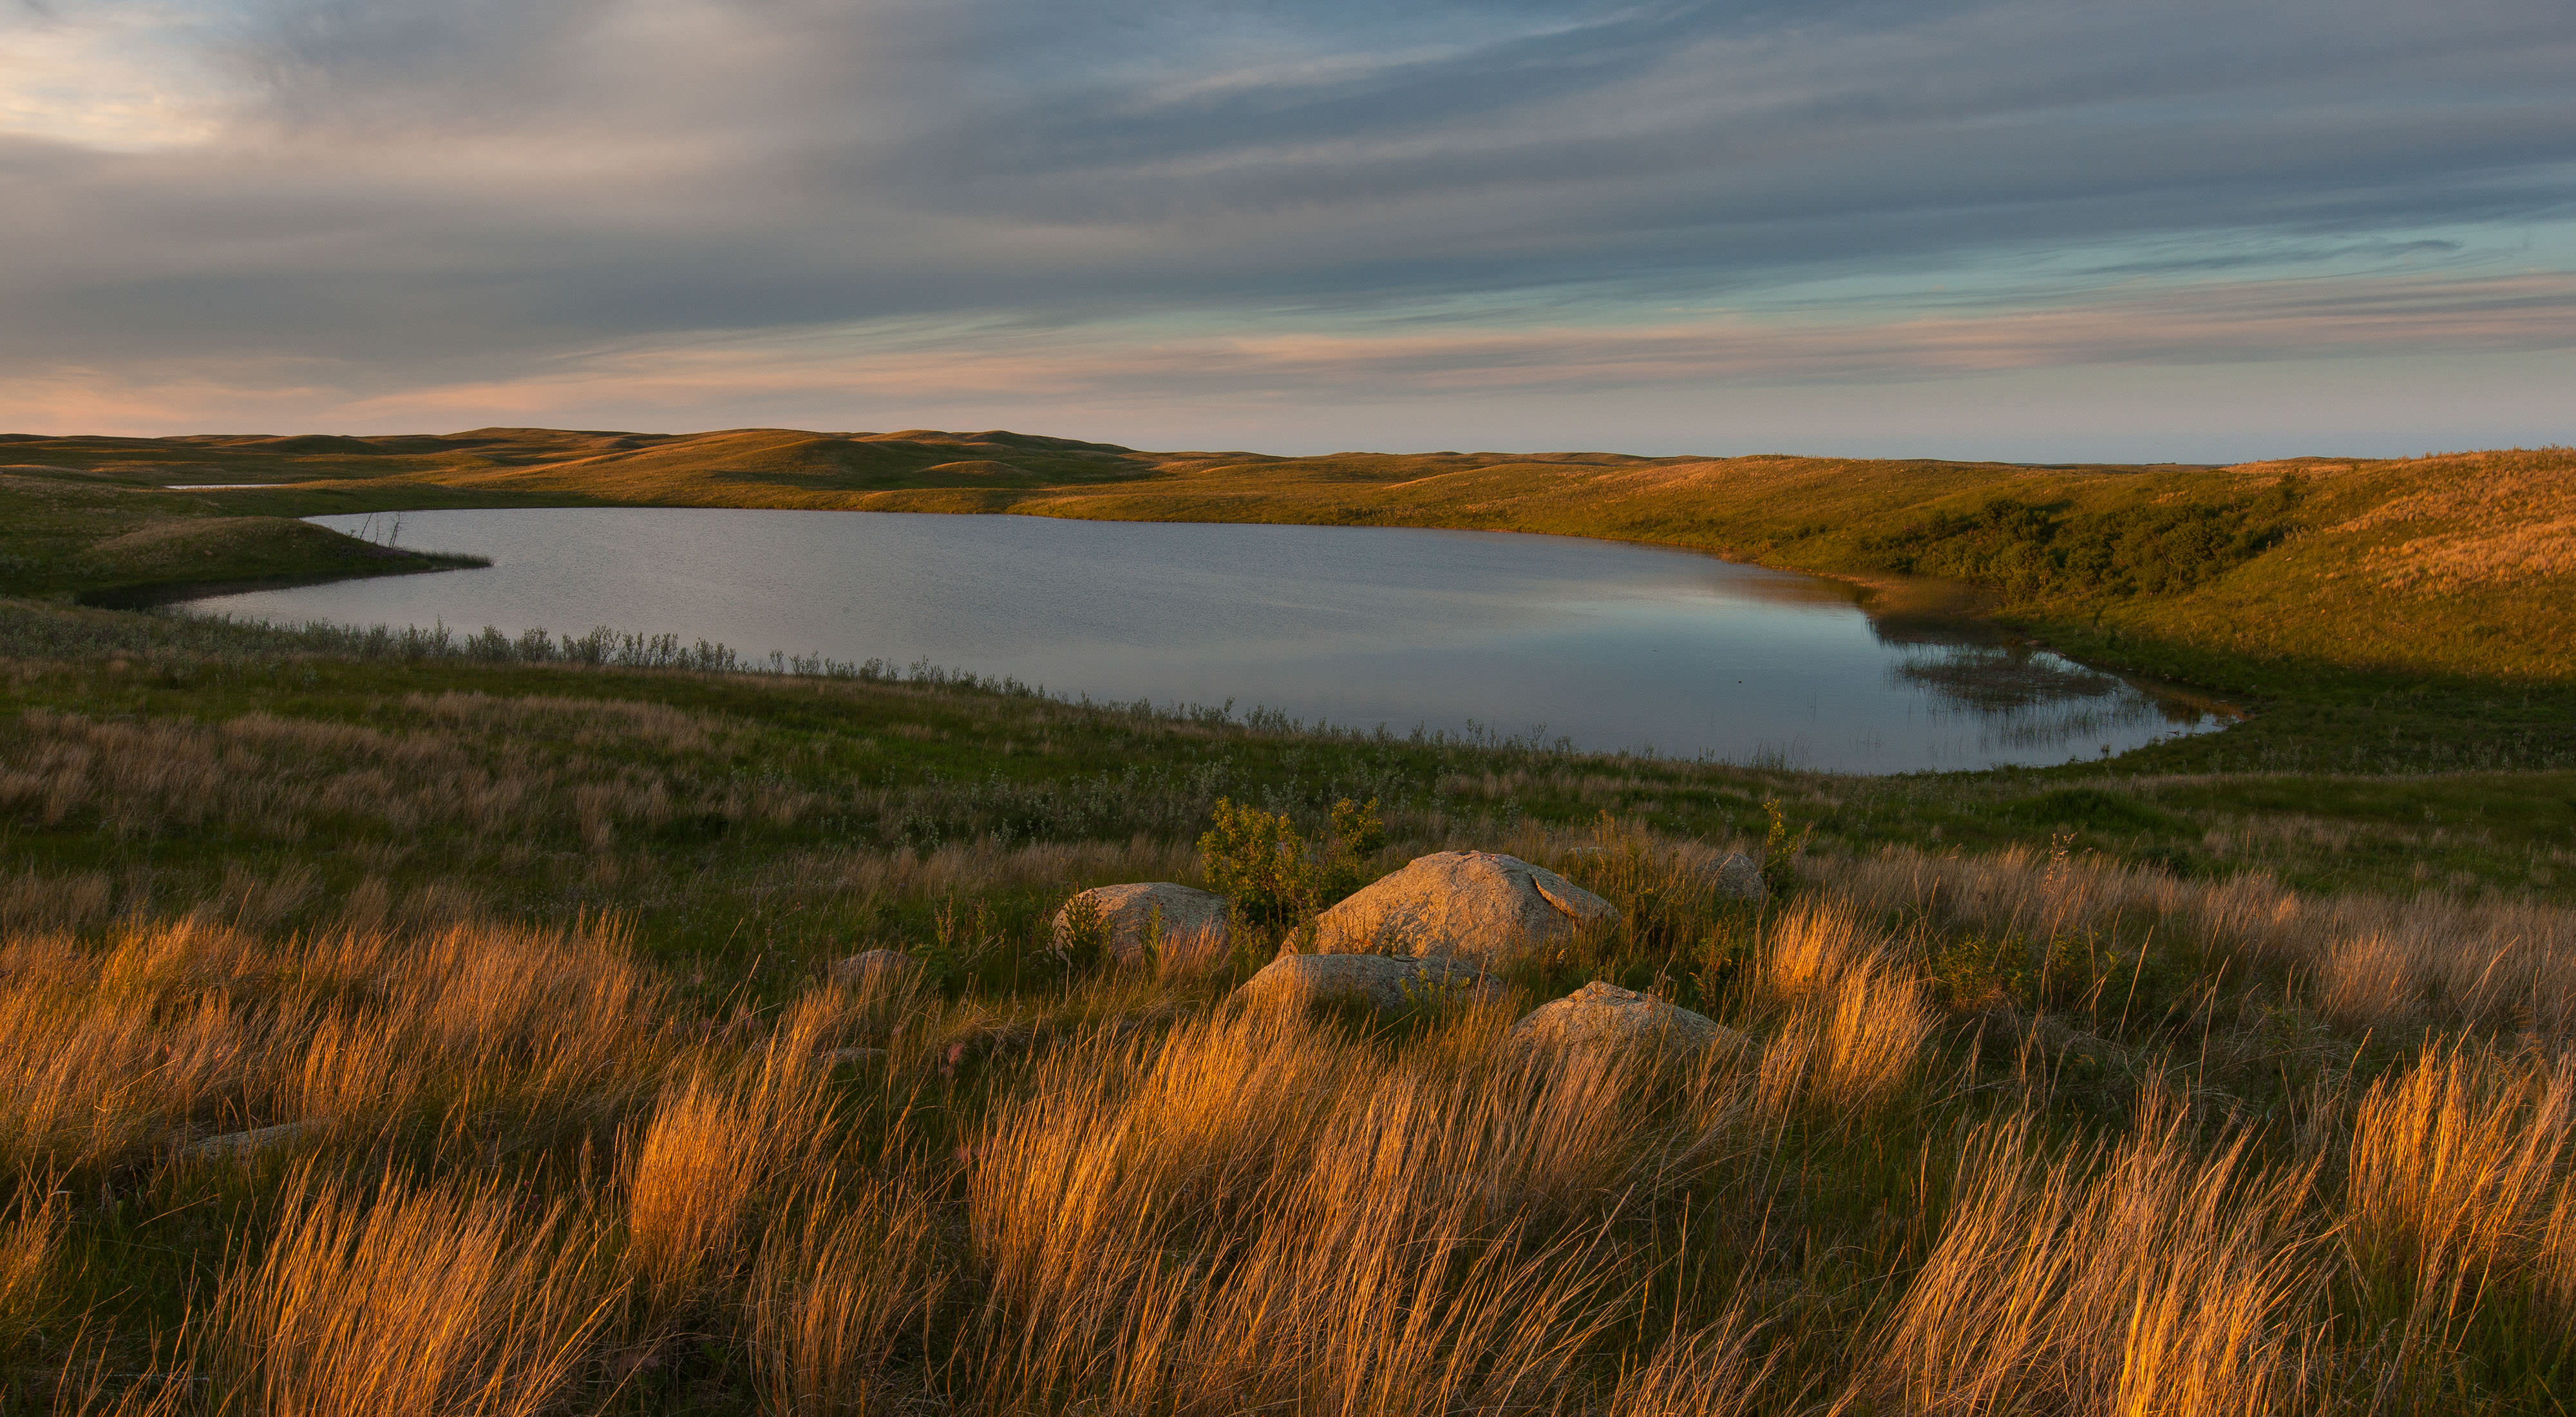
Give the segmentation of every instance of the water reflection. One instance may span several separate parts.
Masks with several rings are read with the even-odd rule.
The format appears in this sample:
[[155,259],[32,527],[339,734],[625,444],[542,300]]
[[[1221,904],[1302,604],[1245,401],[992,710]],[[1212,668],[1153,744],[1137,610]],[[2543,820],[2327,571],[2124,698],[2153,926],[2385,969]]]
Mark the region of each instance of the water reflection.
[[491,556],[491,568],[267,591],[200,602],[207,609],[269,618],[580,632],[599,624],[722,642],[741,651],[935,663],[1099,699],[1260,706],[1295,719],[1403,733],[1485,731],[1575,745],[1868,773],[2055,762],[2216,725],[2206,714],[2045,652],[2017,646],[1884,592],[1665,549],[1544,536],[1373,528],[1124,523],[877,513],[600,508],[406,513],[405,544]]

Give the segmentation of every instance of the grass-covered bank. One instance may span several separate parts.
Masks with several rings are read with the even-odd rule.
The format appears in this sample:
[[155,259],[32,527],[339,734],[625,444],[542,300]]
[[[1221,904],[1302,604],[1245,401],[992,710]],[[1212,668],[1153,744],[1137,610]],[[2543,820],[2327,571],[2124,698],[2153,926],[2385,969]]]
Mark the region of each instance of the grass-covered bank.
[[[2438,594],[2357,549],[2265,608],[2247,576],[2287,551],[2358,546],[2276,469],[2233,473],[2243,515],[2201,506],[2218,469],[2064,475],[2150,491],[2126,513],[1990,480],[2064,471],[1917,470],[1966,502],[1913,534],[1866,519],[1738,553],[1901,539],[1947,574],[1985,576],[1990,607],[2097,661],[2218,689],[2258,709],[2228,732],[2042,770],[1867,779],[1550,751],[1542,744],[1323,734],[1268,719],[1067,702],[883,665],[741,665],[712,645],[584,636],[298,632],[80,607],[99,561],[77,527],[4,569],[30,594],[0,602],[0,1409],[67,1413],[2557,1413],[2576,1382],[2576,755],[2566,679],[2496,652],[2482,606],[2517,613],[2558,574],[2522,523],[2462,524],[2495,546],[2370,524],[2437,570]],[[1221,799],[1321,837],[1336,804],[1374,802],[1387,831],[1376,851],[1336,865],[1343,887],[1441,848],[1497,849],[1554,867],[1622,912],[1507,971],[1497,1005],[1430,997],[1396,1018],[1245,1016],[1228,991],[1284,941],[1296,920],[1246,924],[1224,956],[1120,967],[1048,923],[1075,890],[1112,881],[1215,882],[1198,849]],[[173,493],[165,440],[117,452],[136,465],[0,478],[119,480],[172,521],[582,494],[546,491],[559,462],[603,459],[640,496],[853,496],[814,446],[752,440],[717,478],[707,450],[614,435],[200,443],[188,481],[337,461],[332,485],[297,492]],[[1742,1041],[1687,1058],[1531,1055],[1503,1029],[1519,1012],[1600,978],[1705,1011]],[[869,451],[874,505],[1054,506],[1069,474],[1001,462],[1016,445],[905,434]],[[1285,518],[1467,516],[1387,465],[1285,473]],[[2345,595],[2466,628],[2405,663],[2316,638]],[[1022,441],[1136,495],[1196,476],[1125,451]],[[1785,896],[1718,900],[1698,867],[1713,849],[1766,855]],[[1601,514],[1604,478],[1663,476],[1646,460],[1567,461],[1569,516]],[[835,982],[830,965],[857,950],[896,949],[921,964],[917,983]],[[2185,544],[2226,563],[2215,574],[2136,579]],[[2564,626],[2492,620],[2545,651]]]
[[[282,520],[328,512],[381,512],[389,535],[401,509],[552,504],[849,508],[1145,519],[1429,526],[1547,532],[1654,542],[1847,578],[1887,634],[1968,615],[2010,627],[2088,661],[2187,686],[2254,710],[2254,722],[2213,740],[2161,747],[2135,761],[2145,770],[2444,771],[2566,767],[2576,762],[2576,632],[2561,607],[2576,598],[2576,453],[2552,448],[2381,461],[2309,459],[2232,467],[2080,467],[1780,457],[1644,458],[1613,455],[1161,453],[1001,432],[833,434],[761,429],[677,436],[493,428],[431,438],[12,438],[0,476],[0,593],[133,604],[211,582],[431,568],[436,560]],[[180,481],[269,484],[189,493],[165,489]]]
[[[847,884],[895,855],[1002,854],[1036,843],[1187,843],[1221,796],[1315,819],[1334,799],[1377,799],[1404,840],[1447,841],[1509,832],[1525,822],[1577,829],[1606,812],[1675,835],[1727,841],[1761,834],[1771,797],[1815,831],[1812,851],[1862,853],[1882,845],[2045,848],[2054,840],[2208,880],[2255,869],[2304,888],[2465,892],[2471,897],[2563,899],[2576,876],[2576,771],[2434,771],[2418,759],[2328,772],[2269,761],[2155,763],[2152,754],[2194,750],[2192,740],[2106,762],[2041,770],[1870,779],[1565,753],[1534,744],[1304,733],[1285,723],[1063,702],[898,667],[805,665],[806,676],[732,672],[715,647],[600,636],[540,642],[328,632],[295,635],[188,619],[15,603],[1,619],[10,733],[0,752],[8,868],[32,874],[16,905],[92,926],[133,909],[184,909],[225,894],[227,878],[268,882],[246,908],[286,927],[323,924],[352,899],[426,913],[484,910],[557,920],[611,907],[637,916],[651,948],[766,951],[786,963],[897,924]],[[1010,907],[1017,929],[1042,891]]]
[[[858,665],[779,677],[656,640],[511,641],[307,635],[15,601],[0,612],[0,1027],[0,1381],[10,1410],[147,1413],[1722,1413],[2555,1412],[2567,1388],[2576,1283],[2576,970],[2576,774],[2138,773],[2129,764],[1879,781],[1555,753],[1528,745],[1345,737],[1035,696]],[[1294,919],[1221,958],[1124,967],[1056,940],[1047,919],[1074,888],[1119,879],[1208,880],[1196,843],[1221,796],[1321,833],[1335,801],[1376,799],[1388,833],[1356,879],[1444,845],[1506,850],[1559,869],[1618,905],[1622,919],[1510,968],[1502,1005],[1264,1020],[1222,1002]],[[1528,1055],[1501,1031],[1518,1012],[1596,977],[1655,991],[1739,1029],[1745,1042],[1682,1060]],[[1759,906],[1716,899],[1692,861],[1770,839],[1788,896]],[[874,945],[924,962],[917,986],[833,982],[830,961]]]

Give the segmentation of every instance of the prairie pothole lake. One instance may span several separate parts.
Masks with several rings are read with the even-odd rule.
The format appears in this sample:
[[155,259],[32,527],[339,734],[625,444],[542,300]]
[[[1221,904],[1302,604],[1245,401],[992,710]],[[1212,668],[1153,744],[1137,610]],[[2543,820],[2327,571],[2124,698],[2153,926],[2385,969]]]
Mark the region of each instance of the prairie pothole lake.
[[[1568,741],[1575,748],[1870,773],[2048,764],[2124,751],[2161,737],[2222,726],[2215,713],[2051,654],[1968,634],[1878,628],[1842,583],[1672,550],[1555,536],[1387,528],[1099,522],[1026,516],[643,508],[412,511],[401,515],[402,546],[490,556],[492,567],[235,594],[194,602],[198,609],[245,618],[578,633],[600,626],[716,641],[757,659],[775,652],[941,665],[1102,700],[1257,707],[1345,727]],[[342,531],[385,533],[390,517],[315,517]]]

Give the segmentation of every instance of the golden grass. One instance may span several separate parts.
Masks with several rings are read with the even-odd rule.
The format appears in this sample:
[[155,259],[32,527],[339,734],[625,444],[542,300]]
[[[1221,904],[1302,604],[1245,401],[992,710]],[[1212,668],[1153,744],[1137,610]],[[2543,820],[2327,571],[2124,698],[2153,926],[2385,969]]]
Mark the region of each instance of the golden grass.
[[2410,1067],[2373,1085],[2355,1112],[2346,1191],[2347,1243],[2364,1280],[2402,1282],[2413,1293],[2411,1324],[2445,1338],[2456,1322],[2481,1301],[2489,1284],[2541,1288],[2555,1299],[2565,1291],[2571,1129],[2576,1129],[2576,1061],[2527,1055],[2502,1057],[2455,1043],[2430,1050]]
[[2243,1139],[2204,1153],[2188,1142],[2180,1116],[2150,1112],[2132,1138],[2106,1156],[2080,1151],[2053,1155],[2028,1116],[1987,1125],[1970,1144],[1939,1244],[1909,1286],[1864,1385],[1903,1412],[1929,1414],[2061,1413],[2129,1417],[2280,1413],[2300,1410],[2308,1378],[2306,1315],[2318,1279],[2299,1215],[2306,1177],[2254,1175]]
[[[0,1116],[21,1180],[0,1227],[0,1319],[70,1411],[522,1413],[675,1407],[710,1383],[767,1413],[1480,1414],[1882,1413],[2158,1417],[2442,1406],[2555,1342],[2576,1309],[2576,1078],[2540,1012],[2565,922],[2544,912],[2301,896],[2261,882],[2194,885],[2074,859],[1890,855],[1807,864],[1812,884],[1785,909],[1740,915],[1752,953],[1720,1012],[1753,1042],[1680,1061],[1526,1051],[1505,1037],[1526,996],[1386,1026],[1230,1010],[1205,983],[1121,968],[1014,996],[812,983],[763,1011],[713,1012],[607,929],[537,930],[495,922],[267,935],[201,915],[0,941],[0,1010],[32,1047],[10,1053]],[[1978,1058],[1924,983],[1928,951],[1957,932],[2159,941],[2208,969],[2172,1022],[2121,1027],[2111,999],[2041,999],[2021,1057]],[[66,1338],[62,1295],[98,1292],[107,1199],[200,1206],[221,1238],[188,1302],[191,1339],[149,1363],[149,1330]],[[2029,1051],[2079,1031],[2137,1058],[2134,1094],[2054,1082]],[[1115,857],[1077,852],[878,856],[874,870],[1012,873]],[[187,1142],[280,1122],[318,1122],[274,1155],[188,1159]],[[2481,995],[2429,949],[2446,931],[2511,986]],[[1628,870],[1642,892],[1680,855],[1644,838]],[[2248,1087],[2295,1069],[2295,1102],[2273,1108]],[[1504,842],[1550,857],[1573,838]]]
[[68,1195],[57,1191],[49,1177],[21,1176],[7,1213],[0,1215],[0,1356],[10,1355],[49,1308],[48,1283],[69,1218]]
[[323,1122],[352,1137],[492,1112],[572,1127],[615,1113],[676,1047],[659,982],[636,964],[617,930],[548,931],[456,925],[426,936],[374,929],[273,942],[193,916],[174,922],[127,925],[95,945],[57,934],[21,935],[0,946],[0,1028],[22,1043],[0,1060],[0,1164],[85,1173],[136,1167],[197,1137],[289,1122]]
[[[1446,1411],[1526,1402],[1570,1382],[1586,1342],[1605,1322],[1606,1255],[1582,1225],[1548,1240],[1532,1228],[1550,1217],[1604,1216],[1631,1194],[1638,1124],[1605,1060],[1577,1059],[1557,1071],[1508,1059],[1488,1041],[1479,1066],[1410,1070],[1292,1021],[1261,1015],[1186,1026],[1153,1051],[1087,1044],[1050,1065],[1034,1091],[1002,1110],[977,1145],[969,1183],[975,1254],[987,1297],[975,1318],[971,1367],[1006,1384],[990,1397],[1019,1402],[1052,1390],[1107,1387],[1126,1410],[1209,1411],[1240,1403],[1347,1412]],[[1175,1268],[1158,1257],[1195,1251],[1208,1260]]]
[[892,1374],[898,1356],[910,1360],[916,1372],[952,1277],[937,1261],[937,1217],[917,1190],[866,1181],[854,1190],[826,1183],[808,1199],[801,1215],[783,1215],[770,1227],[748,1285],[748,1337],[764,1409],[781,1417],[826,1417],[897,1409],[901,1405]]
[[2401,1031],[2420,1022],[2486,1028],[2521,1019],[2553,1037],[2576,1033],[2576,912],[2523,902],[2462,902],[2434,896],[2302,895],[2259,873],[2213,881],[2180,879],[2160,871],[2092,857],[2056,863],[2025,847],[1982,856],[1942,855],[1891,849],[1836,872],[1831,894],[1867,914],[1922,912],[1938,923],[2028,940],[2152,937],[2165,951],[2184,949],[2236,967],[2275,966],[2302,974],[2323,1005],[2352,1027]]
[[[829,1139],[831,1124],[826,1060],[804,1045],[769,1048],[730,1079],[694,1071],[667,1087],[633,1151],[627,1179],[627,1261],[652,1298],[664,1307],[686,1302],[711,1281],[727,1275],[741,1254],[749,1208],[759,1195],[789,1193],[807,1180]],[[791,1045],[810,1044],[790,1036]]]
[[224,1388],[223,1411],[268,1417],[316,1417],[325,1413],[366,1413],[381,1417],[533,1417],[550,1409],[576,1378],[612,1303],[586,1273],[590,1259],[559,1211],[526,1218],[498,1188],[426,1189],[389,1177],[370,1189],[305,1171],[287,1185],[274,1235],[261,1254],[238,1261],[218,1288],[206,1336]]
[[2405,539],[2376,547],[2361,559],[2361,569],[2389,588],[2421,594],[2453,593],[2469,586],[2512,586],[2542,579],[2576,577],[2576,457],[2566,448],[2457,453],[2408,464],[2413,486],[2328,529],[2329,533],[2393,532]]
[[1835,902],[1810,901],[1794,908],[1772,930],[1761,979],[1783,1015],[1761,1053],[1756,1104],[1765,1115],[1784,1119],[1803,1106],[1850,1121],[1888,1100],[1913,1072],[1937,1024],[1919,981],[1854,911]]

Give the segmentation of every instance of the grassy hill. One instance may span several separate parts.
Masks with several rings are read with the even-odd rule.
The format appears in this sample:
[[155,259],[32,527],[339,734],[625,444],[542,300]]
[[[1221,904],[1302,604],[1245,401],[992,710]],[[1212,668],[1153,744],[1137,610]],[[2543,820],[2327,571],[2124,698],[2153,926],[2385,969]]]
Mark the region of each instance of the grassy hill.
[[[2562,1413],[2576,1355],[2576,702],[2566,655],[2568,453],[2136,470],[1800,459],[1162,454],[997,433],[643,435],[498,429],[422,438],[14,439],[1,449],[0,609],[0,1085],[0,1410],[69,1413],[1040,1413],[2091,1414]],[[818,665],[767,675],[670,640],[281,630],[106,608],[220,580],[431,568],[433,559],[293,521],[314,512],[615,502],[1442,525],[1637,537],[1855,577],[1889,628],[1924,582],[2085,652],[2243,691],[2262,711],[2230,731],[2050,770],[1861,779],[1065,703],[942,675]],[[1508,850],[1604,895],[1620,917],[1510,964],[1493,1002],[1434,994],[1392,1014],[1253,1015],[1228,999],[1328,898],[1237,923],[1230,949],[1121,964],[1052,919],[1082,886],[1243,874],[1192,847],[1225,799],[1319,838],[1342,800],[1375,802],[1385,841],[1336,859],[1336,893],[1432,849]],[[1733,1030],[1696,1056],[1532,1054],[1506,1032],[1515,1016],[1595,980],[1653,993]],[[1785,894],[1757,904],[1712,895],[1714,851],[1756,852]],[[873,946],[918,962],[896,988],[831,967]]]
[[[1611,454],[1346,454],[1288,459],[1245,453],[1159,453],[1005,432],[841,434],[759,429],[673,435],[496,428],[432,437],[12,438],[0,452],[35,465],[0,470],[0,495],[13,511],[39,496],[56,503],[54,533],[12,526],[0,589],[32,594],[94,585],[127,551],[107,543],[150,517],[282,516],[459,505],[620,504],[1022,513],[1089,518],[1432,526],[1545,532],[1646,541],[1855,578],[1934,577],[1977,587],[1986,610],[2102,656],[2228,687],[2261,688],[2254,665],[2468,675],[2550,684],[2576,682],[2576,629],[2556,608],[2576,597],[2576,452],[2552,448],[2381,461],[2307,459],[2238,466],[2060,466],[1778,457],[1648,459]],[[150,490],[174,482],[264,482],[272,487],[170,496]],[[307,575],[293,547],[279,546],[280,574]]]

